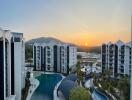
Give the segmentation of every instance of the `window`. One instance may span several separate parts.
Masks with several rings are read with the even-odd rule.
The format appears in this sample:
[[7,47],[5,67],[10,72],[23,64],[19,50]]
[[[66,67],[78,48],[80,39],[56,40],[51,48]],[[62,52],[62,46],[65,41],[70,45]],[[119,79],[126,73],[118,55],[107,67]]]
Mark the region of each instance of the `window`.
[[14,40],[16,42],[20,42],[20,38],[19,37],[15,37]]

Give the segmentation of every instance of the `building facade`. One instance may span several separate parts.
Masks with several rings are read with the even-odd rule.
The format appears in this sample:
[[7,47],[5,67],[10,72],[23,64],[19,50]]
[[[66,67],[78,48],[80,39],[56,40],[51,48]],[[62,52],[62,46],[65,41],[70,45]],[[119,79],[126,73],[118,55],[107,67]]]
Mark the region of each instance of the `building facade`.
[[71,45],[69,44],[63,43],[59,41],[53,40],[52,39],[47,42],[44,41],[40,43],[34,43],[33,46],[33,57],[34,61],[33,61],[35,69],[35,70],[40,71],[44,71],[55,72],[62,73],[66,74],[70,72],[68,71],[74,71],[76,66],[77,60],[77,50],[76,46]]
[[117,77],[119,75],[123,76],[124,75],[130,75],[131,73],[131,42],[127,43],[125,43],[119,40],[120,41],[118,41],[115,43],[110,42],[106,44],[102,44],[101,54],[102,56],[102,72],[103,72],[107,69],[109,69],[111,73],[111,75]]
[[20,100],[21,98],[21,91],[24,86],[24,62],[25,56],[24,58],[25,50],[24,45],[23,34],[21,33],[12,32],[8,30],[4,30],[0,29],[0,99],[3,100]]

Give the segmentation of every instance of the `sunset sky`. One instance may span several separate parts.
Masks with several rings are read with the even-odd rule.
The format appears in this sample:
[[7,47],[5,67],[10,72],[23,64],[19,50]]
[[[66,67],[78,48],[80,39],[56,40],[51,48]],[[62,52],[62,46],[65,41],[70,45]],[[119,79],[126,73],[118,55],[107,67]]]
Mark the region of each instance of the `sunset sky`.
[[23,32],[26,40],[39,37],[54,37],[61,40],[65,42],[69,42],[74,43],[79,45],[94,46],[99,45],[104,42],[112,41],[114,42],[120,39],[126,42],[130,41],[130,28],[132,8],[132,0],[1,0],[0,3],[0,27],[4,29],[8,29],[12,31]]

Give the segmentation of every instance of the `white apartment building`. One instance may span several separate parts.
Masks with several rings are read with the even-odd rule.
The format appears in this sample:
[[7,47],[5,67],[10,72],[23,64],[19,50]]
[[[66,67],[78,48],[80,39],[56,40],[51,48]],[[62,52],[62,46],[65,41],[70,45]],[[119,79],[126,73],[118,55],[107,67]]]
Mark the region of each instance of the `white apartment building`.
[[34,61],[33,61],[35,69],[35,70],[40,71],[44,71],[55,72],[62,73],[66,74],[69,73],[69,68],[70,70],[70,71],[74,71],[75,67],[76,67],[77,59],[77,50],[76,46],[69,44],[67,44],[52,38],[53,39],[49,39],[47,38],[42,41],[40,42],[35,42],[33,45],[33,57]]
[[69,52],[68,50],[68,55],[69,59],[68,57],[69,61],[69,65],[68,66],[70,70],[71,68],[71,71],[75,71],[76,70],[77,58],[77,48],[75,46],[71,45],[69,45],[68,48]]
[[25,49],[24,45],[23,34],[21,33],[12,32],[8,30],[4,30],[0,29],[0,99],[3,100],[21,100],[21,91],[24,86],[24,76],[25,78],[24,71],[24,66],[25,52],[24,48]]
[[111,72],[112,76],[118,77],[116,76],[121,75],[130,75],[131,71],[131,42],[125,43],[120,40],[119,40],[115,43],[110,42],[106,44],[102,44],[102,48],[101,52],[102,56],[102,72],[106,70],[104,69],[109,69]]

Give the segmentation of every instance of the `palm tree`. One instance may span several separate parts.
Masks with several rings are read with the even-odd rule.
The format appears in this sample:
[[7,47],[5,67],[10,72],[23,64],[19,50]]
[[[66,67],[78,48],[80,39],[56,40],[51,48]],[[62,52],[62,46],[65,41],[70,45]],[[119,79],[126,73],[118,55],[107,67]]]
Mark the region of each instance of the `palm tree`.
[[26,77],[29,81],[30,76],[30,72],[28,71],[26,75]]
[[[88,65],[90,65],[91,70],[90,74],[92,74],[92,69],[93,63],[92,62]],[[92,77],[90,81],[91,85],[92,87]]]
[[83,72],[81,71],[80,62],[78,60],[77,67],[77,71],[76,69],[78,80],[79,78],[79,83],[81,86],[81,82],[83,82]]
[[118,84],[117,88],[118,87],[120,93],[120,97],[122,100],[122,96],[123,92],[122,94],[124,84],[123,80],[119,80]]
[[25,100],[26,100],[28,93],[30,85],[31,85],[30,80],[30,74],[29,70],[26,74],[25,82],[25,86],[22,90],[22,98],[20,99]]
[[120,79],[118,83],[118,86],[117,86],[120,92],[120,94],[121,100],[129,100],[130,98],[130,78],[126,77],[124,77]]
[[[95,86],[98,86],[97,81],[97,77],[95,72],[92,73],[93,82]],[[92,87],[92,82],[91,85]]]
[[113,91],[113,87],[110,81],[108,84],[108,90],[107,88],[108,92],[112,93],[114,90]]

